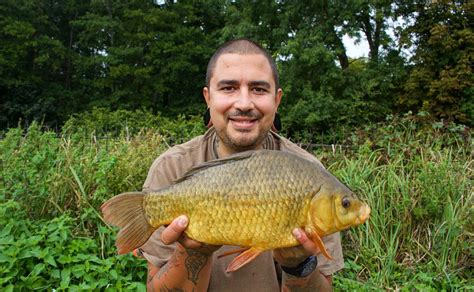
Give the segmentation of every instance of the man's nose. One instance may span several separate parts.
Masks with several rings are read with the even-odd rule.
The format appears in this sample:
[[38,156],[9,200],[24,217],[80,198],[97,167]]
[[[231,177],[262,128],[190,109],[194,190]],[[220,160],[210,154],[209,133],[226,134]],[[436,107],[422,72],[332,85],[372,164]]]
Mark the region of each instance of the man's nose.
[[243,111],[249,110],[254,108],[254,105],[251,96],[250,90],[246,88],[242,88],[239,92],[239,94],[235,103],[235,107]]

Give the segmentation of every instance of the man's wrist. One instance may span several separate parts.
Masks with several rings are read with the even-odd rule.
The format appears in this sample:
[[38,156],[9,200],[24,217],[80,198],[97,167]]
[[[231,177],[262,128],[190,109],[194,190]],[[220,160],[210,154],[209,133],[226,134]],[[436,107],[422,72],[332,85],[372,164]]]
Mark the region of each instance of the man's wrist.
[[305,259],[305,260],[295,267],[289,267],[281,266],[282,270],[286,273],[293,276],[298,277],[306,277],[309,275],[316,269],[317,265],[317,257],[313,255]]

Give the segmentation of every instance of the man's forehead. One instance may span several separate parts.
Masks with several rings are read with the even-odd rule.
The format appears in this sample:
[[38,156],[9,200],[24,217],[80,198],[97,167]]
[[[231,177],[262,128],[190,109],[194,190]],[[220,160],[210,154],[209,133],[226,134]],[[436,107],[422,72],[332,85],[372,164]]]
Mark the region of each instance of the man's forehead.
[[244,73],[255,74],[259,75],[254,77],[260,79],[271,79],[273,82],[273,76],[271,67],[266,57],[262,54],[237,54],[227,53],[220,56],[217,60],[215,65],[214,72],[212,79],[216,79],[213,81],[218,81],[224,79],[229,79],[230,75],[234,73],[242,73],[242,69],[249,69],[243,71]]
[[266,57],[262,54],[254,53],[245,54],[233,53],[225,53],[221,55],[220,55],[216,61],[216,67],[222,64],[229,63],[241,60],[250,58],[257,62],[268,65],[268,68],[271,69],[270,63],[269,62]]

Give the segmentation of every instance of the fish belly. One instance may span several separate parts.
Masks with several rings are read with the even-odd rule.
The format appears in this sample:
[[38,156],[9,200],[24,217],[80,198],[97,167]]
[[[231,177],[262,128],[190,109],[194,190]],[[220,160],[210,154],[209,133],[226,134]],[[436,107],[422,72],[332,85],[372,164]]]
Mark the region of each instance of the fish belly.
[[175,218],[183,214],[188,216],[189,222],[186,234],[192,239],[209,244],[222,245],[220,244],[258,247],[262,249],[272,249],[278,247],[294,246],[298,244],[292,234],[292,230],[296,227],[306,226],[307,214],[309,207],[310,197],[299,200],[293,196],[278,195],[266,193],[262,190],[254,189],[261,192],[232,192],[228,189],[200,192],[196,190],[192,192],[170,192],[166,194],[158,194],[150,196],[146,203],[147,214],[151,214],[150,219],[151,225],[157,227],[169,223]]

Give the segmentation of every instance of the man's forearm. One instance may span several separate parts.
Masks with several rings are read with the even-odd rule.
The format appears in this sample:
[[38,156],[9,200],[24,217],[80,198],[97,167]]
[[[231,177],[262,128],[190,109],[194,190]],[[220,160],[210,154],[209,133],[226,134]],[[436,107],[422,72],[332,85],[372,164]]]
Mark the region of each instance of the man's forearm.
[[317,268],[312,274],[306,277],[302,278],[296,277],[292,275],[282,272],[282,291],[287,292],[292,291],[332,291],[332,276],[324,276]]
[[160,268],[154,266],[149,264],[147,284],[148,291],[206,291],[209,284],[212,259],[212,254],[208,255],[198,250],[186,249],[179,245],[178,246],[168,262]]

